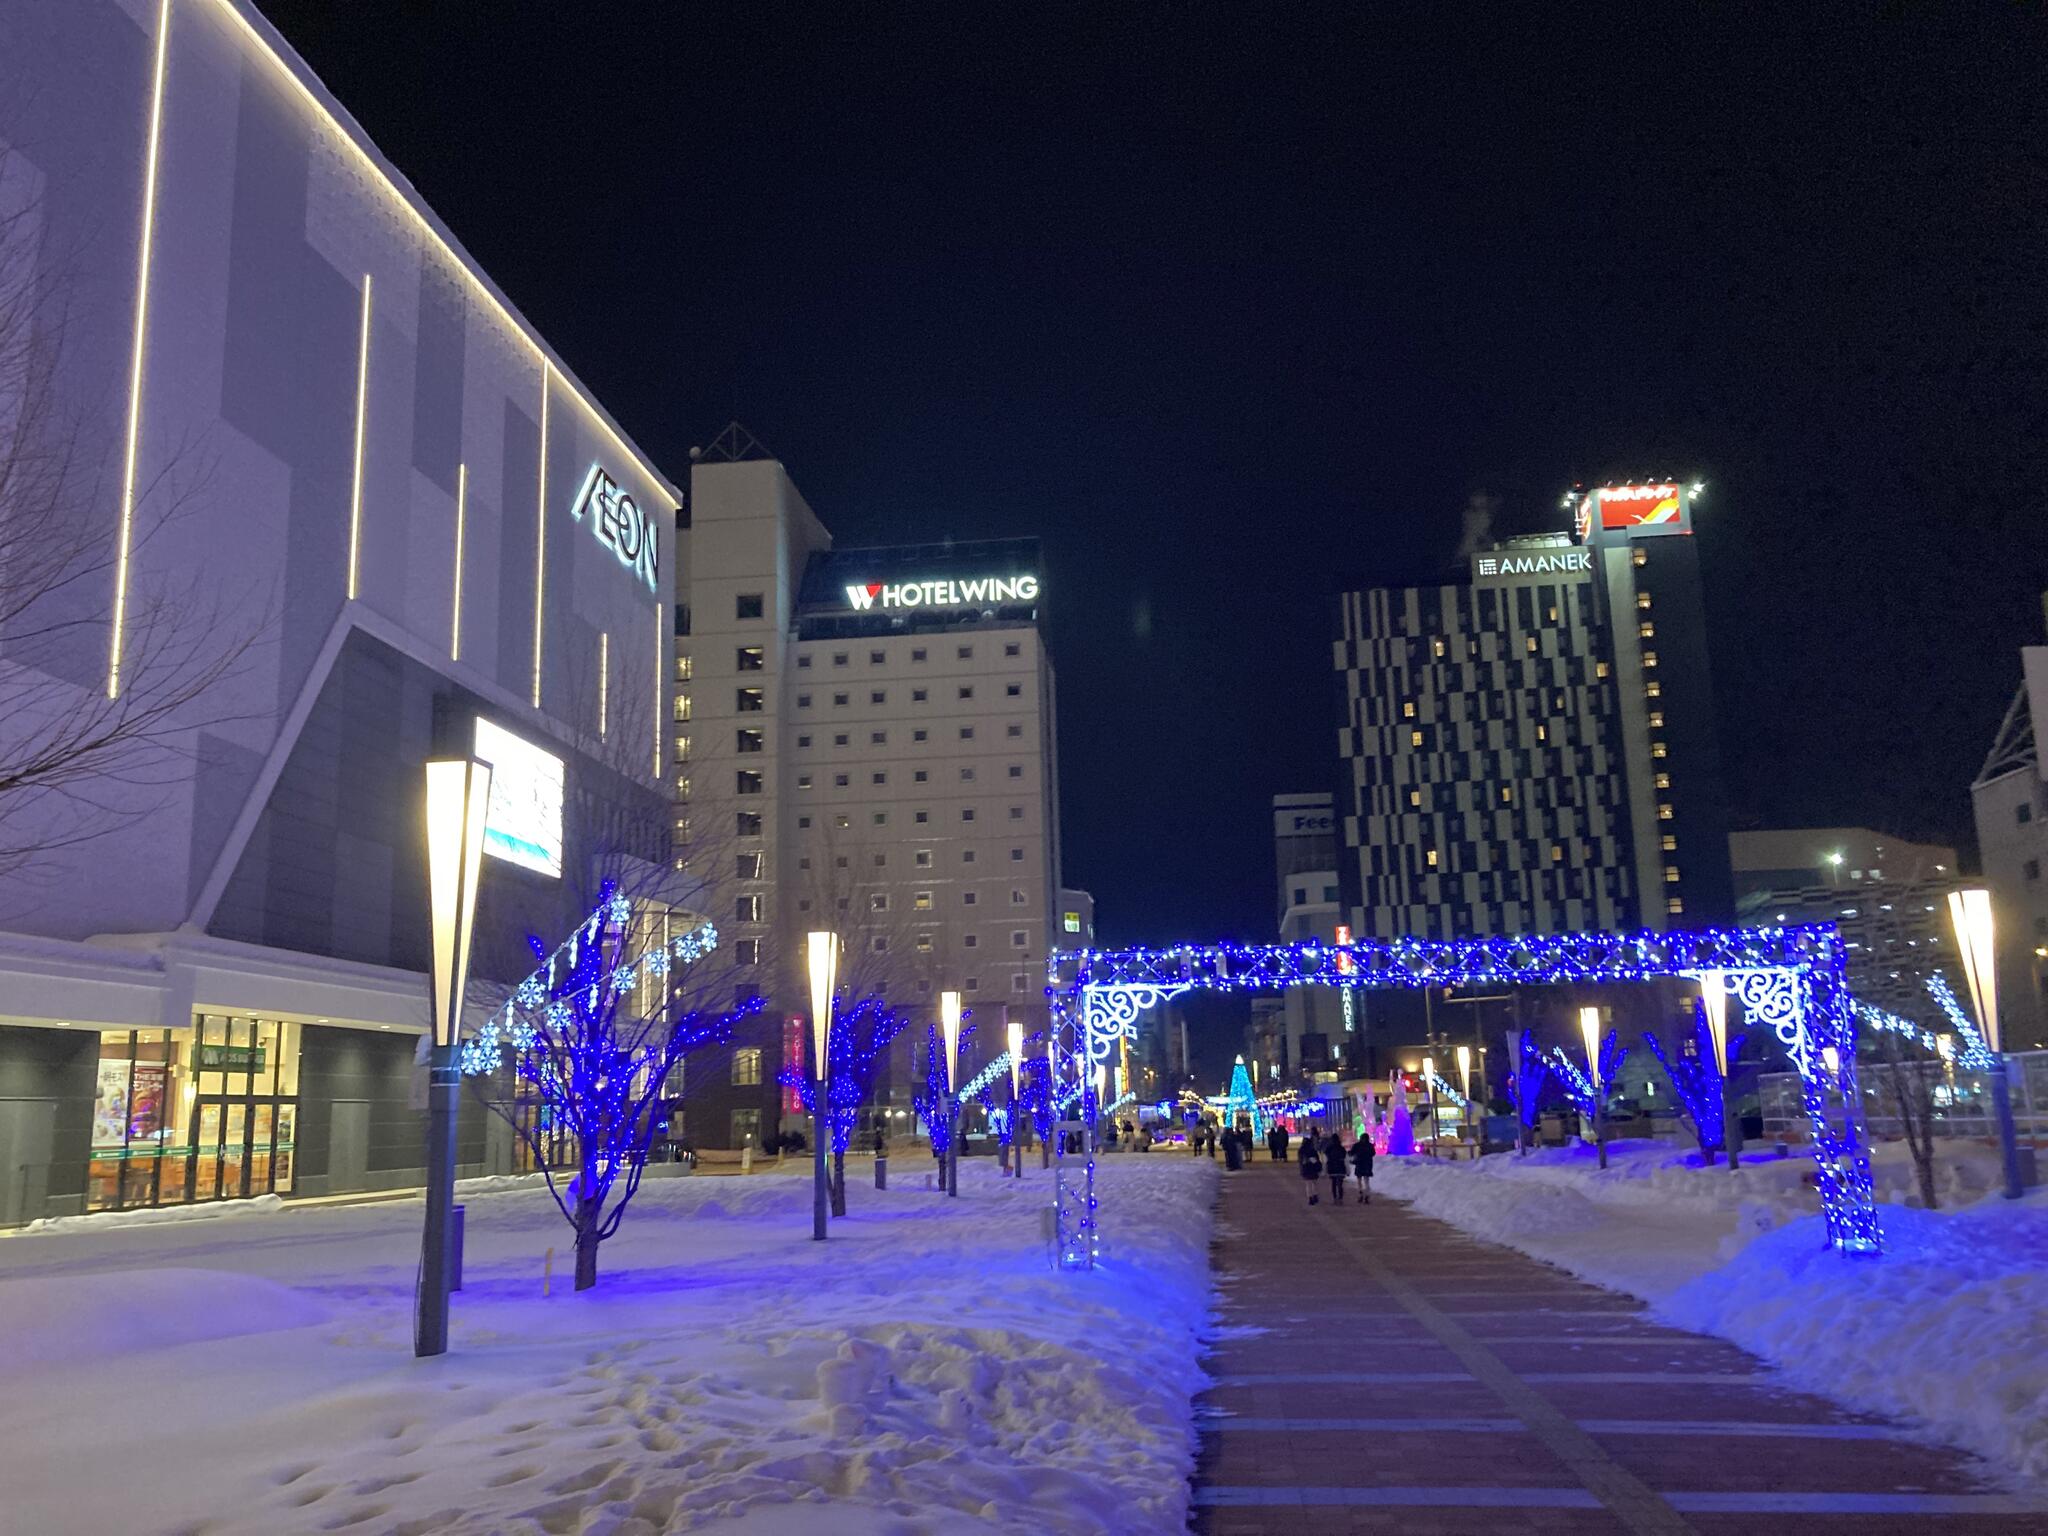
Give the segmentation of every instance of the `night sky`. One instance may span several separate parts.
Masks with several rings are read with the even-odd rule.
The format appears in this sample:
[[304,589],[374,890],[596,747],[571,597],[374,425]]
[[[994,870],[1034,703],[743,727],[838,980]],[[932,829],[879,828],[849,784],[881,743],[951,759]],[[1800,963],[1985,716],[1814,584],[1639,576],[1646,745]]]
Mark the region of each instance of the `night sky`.
[[260,5],[588,385],[672,478],[734,416],[780,457],[841,544],[1038,534],[1058,674],[1066,879],[1094,890],[1107,940],[1272,933],[1271,794],[1331,785],[1330,595],[1344,585],[1428,579],[1447,569],[1471,505],[1491,507],[1497,533],[1556,527],[1568,484],[1657,474],[1705,480],[1699,524],[1730,788],[1740,825],[1863,824],[1969,846],[1968,789],[2018,680],[2016,646],[2041,642],[2048,524],[2048,42],[2034,10],[1985,4],[1938,28],[1835,5],[1574,11],[1541,19],[1503,7],[1383,5],[1307,8],[451,4],[259,0]]

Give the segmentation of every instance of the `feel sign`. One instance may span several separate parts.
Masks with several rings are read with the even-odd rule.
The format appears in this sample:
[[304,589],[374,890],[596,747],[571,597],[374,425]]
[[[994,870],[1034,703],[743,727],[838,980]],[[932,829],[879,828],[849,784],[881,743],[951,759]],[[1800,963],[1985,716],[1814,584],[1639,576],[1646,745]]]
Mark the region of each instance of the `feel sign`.
[[581,522],[589,514],[593,532],[598,541],[612,549],[619,561],[644,581],[649,590],[657,593],[658,531],[653,521],[600,463],[593,463],[572,509],[572,518]]

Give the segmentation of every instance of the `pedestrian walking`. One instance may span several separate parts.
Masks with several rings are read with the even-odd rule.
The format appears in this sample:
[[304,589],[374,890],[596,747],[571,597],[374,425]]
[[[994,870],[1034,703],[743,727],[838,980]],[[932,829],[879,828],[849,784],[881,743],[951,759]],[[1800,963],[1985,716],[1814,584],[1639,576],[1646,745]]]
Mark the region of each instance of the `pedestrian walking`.
[[1273,1161],[1287,1161],[1289,1136],[1286,1127],[1276,1122],[1268,1135],[1269,1150]]
[[1322,1175],[1322,1162],[1315,1137],[1311,1134],[1304,1134],[1301,1140],[1299,1152],[1300,1171],[1307,1191],[1307,1202],[1310,1207],[1320,1203],[1317,1188]]
[[1350,1153],[1351,1165],[1360,1185],[1360,1204],[1370,1204],[1370,1181],[1372,1174],[1375,1149],[1370,1135],[1362,1133],[1354,1143]]
[[1327,1139],[1324,1151],[1327,1174],[1330,1179],[1333,1203],[1343,1203],[1343,1193],[1346,1180],[1346,1154],[1338,1132],[1333,1129]]
[[1241,1133],[1234,1128],[1225,1131],[1225,1158],[1227,1171],[1239,1171],[1244,1165],[1244,1144],[1241,1138]]

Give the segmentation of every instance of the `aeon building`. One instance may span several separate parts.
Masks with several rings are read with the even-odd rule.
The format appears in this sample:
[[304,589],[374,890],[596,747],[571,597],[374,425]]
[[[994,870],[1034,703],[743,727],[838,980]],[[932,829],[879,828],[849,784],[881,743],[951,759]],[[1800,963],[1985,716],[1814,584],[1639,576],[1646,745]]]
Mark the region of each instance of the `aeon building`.
[[[423,1152],[412,1087],[428,957],[420,764],[434,754],[475,751],[496,765],[477,964],[490,974],[490,932],[564,932],[583,913],[598,836],[667,867],[666,728],[678,494],[265,21],[244,0],[15,0],[0,12],[0,286],[32,302],[0,310],[0,342],[38,365],[2,404],[71,444],[65,474],[0,503],[11,526],[65,528],[70,576],[35,601],[50,621],[0,635],[0,677],[37,703],[0,719],[0,762],[29,750],[54,720],[148,720],[132,759],[59,792],[0,794],[10,861],[0,881],[0,1220],[278,1192],[325,1193],[417,1183]],[[464,1163],[507,1166],[510,1136],[480,1114],[463,1128]]]

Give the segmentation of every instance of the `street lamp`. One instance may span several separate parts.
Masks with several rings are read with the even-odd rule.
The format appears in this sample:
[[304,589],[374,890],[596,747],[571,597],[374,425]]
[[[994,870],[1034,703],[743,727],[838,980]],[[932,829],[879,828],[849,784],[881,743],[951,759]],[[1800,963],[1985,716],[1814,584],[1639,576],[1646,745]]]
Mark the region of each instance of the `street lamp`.
[[[1461,1095],[1466,1101],[1462,1117],[1469,1127],[1473,1125],[1470,1089],[1470,1076],[1472,1057],[1471,1046],[1461,1044],[1456,1047],[1456,1053],[1461,1079]],[[1476,1145],[1477,1137],[1475,1129],[1474,1138]]]
[[1437,1112],[1435,1102],[1435,1066],[1433,1056],[1424,1056],[1422,1063],[1422,1071],[1425,1082],[1430,1123],[1430,1152],[1434,1155],[1440,1138]]
[[948,1196],[957,1196],[958,1135],[956,1093],[956,1072],[961,1021],[961,994],[955,990],[941,993],[941,1026],[945,1055],[945,1084],[944,1113],[947,1130],[946,1158],[942,1164],[942,1180]]
[[1831,868],[1831,885],[1839,886],[1841,868],[1844,862],[1844,855],[1842,851],[1836,850],[1825,855],[1825,861]]
[[450,1286],[455,1262],[452,1225],[459,1081],[458,1046],[467,981],[477,884],[489,803],[492,765],[473,759],[439,759],[426,762],[426,828],[432,933],[431,966],[433,1046],[430,1071],[426,1206],[420,1281],[415,1320],[415,1355],[424,1358],[447,1352]]
[[1728,1088],[1727,1015],[1728,997],[1725,972],[1713,970],[1700,973],[1701,999],[1710,1037],[1719,1084],[1724,1144],[1731,1171],[1739,1169],[1739,1124],[1734,1116]]
[[1992,1061],[1991,1070],[1994,1108],[1997,1116],[2005,1182],[2004,1197],[2017,1200],[2023,1192],[2020,1158],[2011,1110],[2008,1065],[2002,1045],[1995,972],[1993,916],[1989,891],[1981,887],[1950,892],[1948,902],[1974,1011]]
[[1009,1020],[1006,1028],[1011,1087],[1009,1132],[1011,1169],[1013,1176],[1021,1179],[1022,1159],[1022,1144],[1019,1138],[1018,1108],[1020,1094],[1023,1029],[1021,1021]]
[[1600,1060],[1601,1013],[1599,1007],[1587,1006],[1580,1009],[1580,1023],[1588,1060],[1594,1107],[1594,1133],[1600,1169],[1607,1168],[1607,1154],[1604,1138],[1604,1093],[1601,1077]]
[[840,956],[840,942],[836,932],[814,931],[807,934],[807,957],[812,1013],[813,1070],[814,1212],[814,1240],[826,1240],[829,1214],[829,1193],[825,1146],[827,1127],[826,1109],[829,1092],[829,1042],[836,977]]

